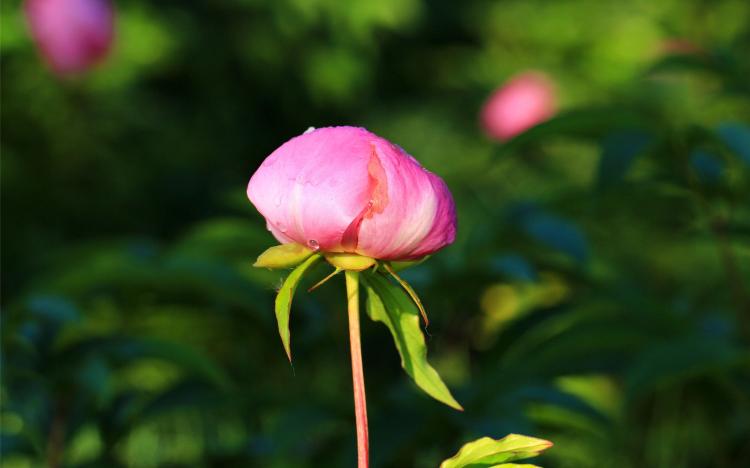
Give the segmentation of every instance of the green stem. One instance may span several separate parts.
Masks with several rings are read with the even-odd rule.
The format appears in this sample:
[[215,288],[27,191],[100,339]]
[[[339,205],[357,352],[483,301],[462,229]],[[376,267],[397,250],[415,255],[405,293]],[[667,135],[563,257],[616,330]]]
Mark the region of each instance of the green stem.
[[366,400],[361,348],[359,314],[359,273],[355,271],[346,271],[345,273],[348,307],[349,334],[351,357],[355,413],[358,454],[358,468],[369,468],[369,454],[368,431]]

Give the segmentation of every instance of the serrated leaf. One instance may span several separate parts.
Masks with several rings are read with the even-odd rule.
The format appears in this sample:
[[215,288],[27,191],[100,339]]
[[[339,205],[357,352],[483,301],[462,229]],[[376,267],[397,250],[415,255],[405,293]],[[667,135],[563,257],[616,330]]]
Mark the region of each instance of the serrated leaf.
[[457,454],[441,463],[440,468],[462,468],[466,467],[477,468],[492,468],[529,467],[535,465],[519,465],[505,463],[533,457],[552,446],[551,442],[541,439],[515,434],[511,434],[503,438],[496,440],[489,437],[484,437],[464,445]]
[[260,254],[253,266],[274,269],[290,268],[300,264],[314,253],[314,251],[302,245],[296,244],[283,244],[268,248],[267,250]]
[[321,258],[320,254],[315,254],[307,259],[290,273],[280,288],[275,301],[275,312],[278,328],[283,346],[291,363],[290,338],[289,321],[292,299],[297,286],[305,272],[315,263]]
[[426,359],[427,351],[425,340],[420,327],[419,311],[408,295],[399,287],[378,274],[361,275],[362,283],[367,291],[366,310],[372,320],[384,323],[390,330],[401,359],[402,368],[412,377],[416,384],[430,396],[458,410],[463,410],[460,404],[456,401],[435,369],[430,366]]

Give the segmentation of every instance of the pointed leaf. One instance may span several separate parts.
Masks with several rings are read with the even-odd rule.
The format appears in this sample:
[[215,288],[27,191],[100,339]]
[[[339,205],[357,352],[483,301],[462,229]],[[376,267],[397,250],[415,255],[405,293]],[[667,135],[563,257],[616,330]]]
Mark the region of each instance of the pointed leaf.
[[455,400],[435,369],[429,365],[426,358],[427,350],[424,337],[419,324],[419,311],[408,295],[398,286],[392,283],[379,274],[369,274],[360,276],[367,292],[366,310],[372,320],[382,322],[387,326],[393,335],[394,341],[401,358],[402,367],[413,379],[419,387],[432,397],[458,410],[463,410],[459,403]]
[[425,323],[425,327],[429,326],[429,320],[425,309],[421,301],[416,293],[412,287],[395,272],[388,262],[383,263],[383,265],[386,270],[399,284],[404,290],[411,298],[414,303],[417,307]]
[[314,254],[291,272],[289,276],[286,278],[277,295],[275,303],[275,312],[279,331],[286,354],[291,362],[289,320],[292,300],[294,293],[299,282],[306,271],[316,262],[322,257],[318,254]]
[[262,253],[257,259],[253,266],[274,269],[290,268],[298,265],[313,254],[314,251],[300,244],[284,244],[271,247]]
[[430,258],[430,255],[429,255],[413,260],[397,261],[393,261],[389,262],[394,271],[399,272],[412,267],[418,265],[422,263],[426,260]]
[[537,456],[541,452],[552,446],[551,442],[541,439],[515,434],[511,434],[503,438],[496,440],[489,437],[484,437],[464,445],[455,456],[441,463],[440,468],[462,468],[466,467],[479,468],[525,467],[534,465],[526,465],[506,464],[506,462],[521,460]]

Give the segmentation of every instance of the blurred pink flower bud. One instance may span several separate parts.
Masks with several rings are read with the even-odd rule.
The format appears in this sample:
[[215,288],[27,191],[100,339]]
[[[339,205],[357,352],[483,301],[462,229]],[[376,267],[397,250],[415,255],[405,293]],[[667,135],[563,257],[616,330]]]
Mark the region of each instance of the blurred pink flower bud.
[[677,38],[670,38],[672,39],[667,39],[658,44],[657,49],[657,55],[663,56],[664,55],[701,55],[705,54],[705,50],[695,43],[687,39]]
[[491,95],[485,104],[481,112],[481,123],[488,136],[502,141],[507,140],[548,119],[556,113],[556,93],[552,81],[543,74],[536,72],[524,72],[513,77]]
[[266,219],[268,228],[281,243],[298,243],[323,252],[348,252],[385,260],[415,259],[432,253],[453,242],[456,230],[455,206],[451,195],[443,180],[425,169],[401,148],[362,128],[344,126],[323,128],[309,131],[288,141],[267,157],[252,177],[247,189],[249,199]]
[[25,10],[32,34],[43,55],[54,71],[61,75],[82,72],[105,57],[110,48],[113,36],[113,10],[109,0],[25,0]]

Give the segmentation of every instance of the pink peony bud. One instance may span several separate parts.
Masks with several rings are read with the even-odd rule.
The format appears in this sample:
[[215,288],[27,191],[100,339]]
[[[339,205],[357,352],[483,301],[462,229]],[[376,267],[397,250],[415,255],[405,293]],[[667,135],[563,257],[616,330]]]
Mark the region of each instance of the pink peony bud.
[[54,71],[61,75],[82,72],[105,57],[110,48],[113,36],[113,15],[112,6],[109,0],[25,0],[25,10],[32,34],[43,55]]
[[503,141],[507,140],[540,123],[551,117],[556,112],[556,103],[555,90],[551,81],[543,74],[536,72],[525,72],[513,77],[491,95],[485,104],[481,112],[481,122],[488,136]]
[[451,195],[443,180],[425,169],[401,148],[362,128],[344,126],[323,128],[306,132],[288,141],[268,156],[252,177],[247,189],[249,199],[266,219],[268,228],[281,243],[298,243],[323,252],[347,252],[384,260],[415,259],[432,253],[453,242],[456,230],[455,206]]

